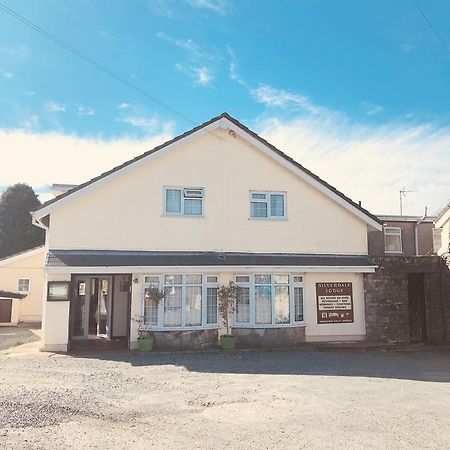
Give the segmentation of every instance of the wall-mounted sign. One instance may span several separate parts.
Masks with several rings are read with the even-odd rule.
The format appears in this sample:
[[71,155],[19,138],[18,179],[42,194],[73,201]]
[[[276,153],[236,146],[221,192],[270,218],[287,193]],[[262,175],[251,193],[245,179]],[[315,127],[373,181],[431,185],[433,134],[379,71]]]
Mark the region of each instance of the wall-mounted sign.
[[70,282],[60,281],[49,281],[48,284],[48,290],[47,301],[69,301],[69,292]]
[[320,324],[345,323],[350,323],[354,322],[353,307],[352,282],[321,282],[316,284],[317,312],[317,323]]

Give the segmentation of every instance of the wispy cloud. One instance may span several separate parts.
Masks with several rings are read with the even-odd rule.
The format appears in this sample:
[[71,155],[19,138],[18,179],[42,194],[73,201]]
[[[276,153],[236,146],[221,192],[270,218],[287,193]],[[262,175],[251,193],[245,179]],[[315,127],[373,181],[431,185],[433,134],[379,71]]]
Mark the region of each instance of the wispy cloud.
[[229,0],[184,0],[193,7],[206,9],[213,12],[223,15],[230,13],[233,9],[233,2]]
[[24,96],[35,96],[36,94],[37,93],[33,90],[25,90],[27,91],[23,91],[22,94]]
[[195,84],[203,86],[207,86],[211,83],[214,78],[210,71],[207,67],[203,66],[199,67],[186,66],[179,63],[175,65],[176,70],[186,74],[194,80]]
[[123,102],[121,103],[116,107],[119,109],[129,109],[131,105],[127,103]]
[[227,49],[228,54],[229,58],[229,76],[231,80],[243,86],[248,88],[247,84],[243,78],[242,78],[238,72],[237,63],[237,59],[235,54],[232,48],[228,46]]
[[10,79],[14,77],[14,73],[7,71],[5,72],[3,72],[2,75],[4,78]]
[[303,110],[312,114],[319,114],[324,112],[324,108],[316,105],[306,96],[302,95],[282,89],[278,89],[274,87],[264,84],[260,84],[258,88],[251,89],[250,93],[256,101],[272,108],[290,108]]
[[82,117],[83,116],[94,116],[96,112],[95,109],[92,108],[79,105],[78,108],[78,116]]
[[177,38],[169,35],[163,32],[159,32],[155,34],[158,38],[166,41],[181,49],[185,50],[191,56],[199,58],[206,60],[211,60],[215,59],[215,55],[210,51],[209,51],[189,38]]
[[174,10],[170,5],[168,0],[147,0],[147,4],[150,11],[154,14],[163,17],[171,19],[175,18],[177,16]]
[[46,111],[53,112],[66,112],[66,106],[62,104],[61,104],[51,101],[47,102],[46,102],[44,106],[46,110]]
[[371,102],[368,102],[364,101],[366,102],[361,102],[360,105],[361,109],[369,116],[375,115],[381,113],[384,109],[382,106]]
[[155,128],[159,125],[159,121],[154,117],[150,117],[128,116],[130,117],[126,117],[118,118],[117,121],[120,122],[128,124],[134,127],[147,129],[151,129]]
[[405,198],[405,210],[407,214],[422,214],[424,206],[429,206],[431,213],[436,212],[450,199],[450,192],[448,186],[448,167],[450,167],[450,127],[441,127],[431,123],[416,126],[403,123],[393,123],[382,125],[368,125],[350,121],[348,117],[336,115],[310,115],[287,120],[274,117],[257,121],[256,125],[262,136],[318,175],[356,201],[361,200],[364,207],[375,213],[398,213],[398,190],[404,186],[419,190]]
[[17,43],[16,45],[8,46],[4,45],[0,45],[0,54],[3,54],[4,56],[16,59],[23,59],[28,57],[29,55],[29,51],[27,47],[23,44],[21,43]]

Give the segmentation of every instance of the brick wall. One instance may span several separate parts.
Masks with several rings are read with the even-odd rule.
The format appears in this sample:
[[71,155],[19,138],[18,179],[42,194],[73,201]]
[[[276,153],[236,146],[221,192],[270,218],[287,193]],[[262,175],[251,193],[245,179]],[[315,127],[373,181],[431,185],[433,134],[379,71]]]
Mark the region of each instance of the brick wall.
[[450,342],[447,331],[450,327],[450,273],[445,263],[437,256],[424,256],[414,257],[390,256],[372,258],[378,267],[375,273],[364,275],[365,304],[366,318],[366,333],[368,341],[382,341],[407,342],[411,341],[410,318],[410,311],[408,293],[408,274],[424,274],[424,285],[427,337],[426,341],[430,343],[437,343]]

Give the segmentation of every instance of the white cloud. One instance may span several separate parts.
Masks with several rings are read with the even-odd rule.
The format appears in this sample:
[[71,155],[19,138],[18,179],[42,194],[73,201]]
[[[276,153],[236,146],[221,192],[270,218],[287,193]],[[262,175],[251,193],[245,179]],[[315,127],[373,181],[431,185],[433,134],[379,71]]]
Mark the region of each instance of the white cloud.
[[168,140],[172,135],[172,128],[167,124],[156,133],[144,138],[120,138],[109,140],[97,138],[83,138],[71,135],[52,133],[34,133],[21,130],[0,130],[0,148],[9,150],[2,157],[2,185],[7,185],[19,182],[25,182],[33,186],[43,186],[55,183],[79,184],[108,170]]
[[130,108],[131,105],[127,103],[123,102],[124,103],[120,103],[117,107],[119,109],[126,109]]
[[360,105],[361,109],[369,116],[374,115],[381,113],[384,109],[382,106],[375,104],[371,102],[361,102]]
[[198,58],[207,60],[211,60],[215,59],[215,55],[211,52],[199,45],[189,38],[185,39],[181,38],[176,38],[167,34],[163,32],[158,32],[155,36],[170,43],[175,46],[184,50],[189,53],[190,56]]
[[231,47],[227,47],[227,51],[229,56],[229,75],[231,80],[247,88],[248,88],[247,84],[243,78],[242,78],[238,72],[237,67],[237,59],[235,54],[232,48]]
[[251,89],[250,94],[257,102],[262,103],[268,107],[277,108],[290,108],[304,111],[311,114],[319,114],[325,112],[325,108],[315,105],[308,97],[295,93],[281,89],[278,89],[265,84],[260,84],[258,88]]
[[115,118],[117,122],[125,123],[133,127],[141,129],[147,133],[155,134],[160,133],[160,134],[169,135],[173,134],[174,123],[170,122],[161,122],[159,118],[155,116],[142,116],[135,115],[129,116]]
[[176,69],[194,79],[195,84],[203,86],[209,86],[214,78],[211,72],[207,67],[203,66],[199,67],[187,66],[177,63],[175,66]]
[[232,11],[233,7],[233,3],[229,0],[184,0],[193,7],[206,9],[222,15],[224,15]]
[[147,0],[147,4],[150,10],[153,14],[161,16],[167,18],[172,19],[176,17],[176,15],[173,9],[169,6],[169,2],[166,0]]
[[29,55],[29,51],[27,47],[23,44],[22,43],[18,43],[18,44],[11,46],[6,46],[4,45],[0,46],[0,53],[4,55],[13,59],[23,59],[28,57]]
[[10,79],[14,77],[14,74],[11,72],[6,72],[8,71],[4,72],[3,71],[2,76],[5,78]]
[[27,90],[22,92],[22,95],[27,96],[32,96],[36,95],[36,92],[33,90]]
[[94,116],[96,111],[92,108],[86,107],[79,105],[78,108],[78,116],[82,117],[83,116]]
[[50,102],[46,102],[44,106],[47,111],[52,112],[66,112],[66,106],[52,101],[48,101]]
[[446,204],[450,197],[448,168],[450,164],[450,128],[429,124],[415,126],[401,123],[369,126],[351,122],[346,117],[329,115],[299,117],[286,121],[275,118],[257,120],[257,126],[262,136],[319,176],[356,201],[361,200],[364,207],[377,214],[399,214],[399,190],[404,186],[418,191],[408,195],[404,202],[404,213],[421,215],[425,206],[429,206],[429,213],[436,213]]

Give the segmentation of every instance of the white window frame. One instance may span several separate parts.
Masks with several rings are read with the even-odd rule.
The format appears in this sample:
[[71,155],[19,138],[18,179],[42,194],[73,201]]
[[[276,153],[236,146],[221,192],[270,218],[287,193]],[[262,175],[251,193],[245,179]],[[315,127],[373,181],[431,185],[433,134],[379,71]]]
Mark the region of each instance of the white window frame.
[[[385,253],[396,254],[404,253],[403,252],[402,233],[402,229],[399,227],[385,226],[384,228],[383,226],[384,238],[384,249]],[[386,249],[386,236],[388,235],[393,236],[399,236],[400,244],[400,249],[399,251],[395,250],[390,250],[390,251]]]
[[[144,309],[145,303],[144,299],[145,289],[152,285],[145,282],[145,277],[159,277],[159,289],[163,292],[165,287],[164,280],[166,275],[182,275],[182,281],[181,285],[182,289],[182,313],[181,326],[164,326],[164,299],[159,303],[157,316],[158,318],[156,325],[146,324],[141,324],[140,329],[151,331],[170,331],[191,330],[214,329],[219,328],[219,315],[217,306],[217,319],[216,323],[207,324],[207,288],[219,288],[218,275],[214,273],[210,273],[186,272],[181,274],[177,272],[166,272],[159,274],[153,274],[149,273],[142,276],[141,309],[141,317],[144,318]],[[202,275],[202,300],[201,325],[185,325],[186,319],[186,287],[192,285],[187,283],[186,279],[188,275]],[[212,282],[207,280],[208,276],[212,276],[217,277],[217,282]],[[180,286],[178,283],[176,286]]]
[[[287,192],[283,191],[264,191],[250,190],[249,193],[249,216],[250,220],[287,220]],[[279,195],[283,196],[283,206],[284,216],[271,216],[271,195]],[[252,216],[252,203],[262,203],[266,204],[267,210],[267,217],[256,217]],[[253,199],[253,194],[259,194],[267,196],[265,199]]]
[[[17,290],[18,292],[23,294],[27,294],[31,292],[31,278],[23,277],[19,277],[17,280]],[[27,280],[28,282],[28,290],[20,290],[20,281],[24,281],[22,280]]]
[[[204,217],[204,207],[205,189],[201,187],[191,187],[169,186],[164,186],[163,193],[163,215],[170,216],[184,217],[193,218]],[[180,212],[167,212],[167,190],[175,190],[180,192],[181,204]],[[185,199],[192,199],[201,200],[201,214],[197,215],[185,214]],[[186,196],[186,191],[201,191],[201,196]]]
[[[236,273],[232,276],[236,286],[249,287],[250,301],[250,318],[249,322],[237,322],[236,317],[236,310],[233,315],[233,322],[232,326],[236,328],[275,328],[296,327],[305,325],[305,298],[304,277],[304,273],[271,272],[262,271],[250,274],[248,273]],[[255,323],[255,275],[271,275],[271,294],[272,322],[269,324]],[[289,323],[276,323],[275,310],[275,286],[280,285],[276,283],[275,282],[275,275],[289,275],[289,284],[280,284],[283,285],[289,285],[289,298],[290,312]],[[301,287],[303,294],[303,321],[294,321],[295,304],[294,301],[294,287]],[[244,275],[250,277],[250,281],[247,283],[237,282],[236,277]],[[294,282],[294,276],[300,276],[302,281]]]

